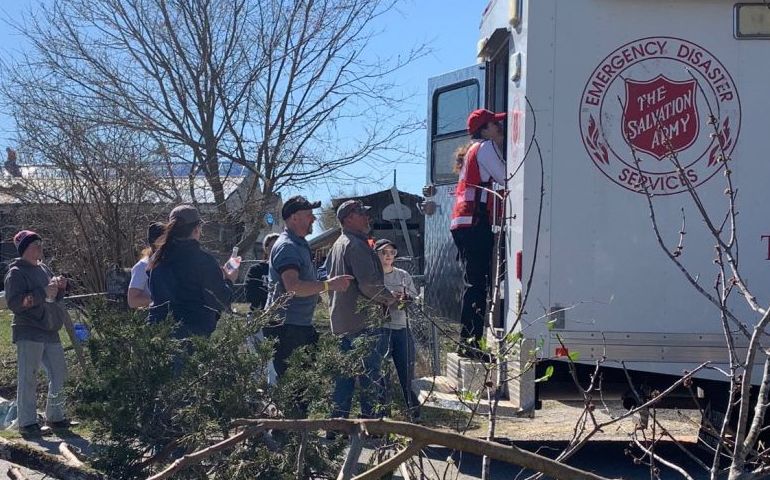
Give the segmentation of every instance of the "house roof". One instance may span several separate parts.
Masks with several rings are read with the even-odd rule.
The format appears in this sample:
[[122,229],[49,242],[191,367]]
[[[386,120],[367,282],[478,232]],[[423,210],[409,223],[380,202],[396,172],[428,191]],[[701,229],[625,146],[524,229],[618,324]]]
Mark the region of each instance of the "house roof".
[[[336,209],[342,202],[352,199],[361,200],[365,205],[369,201],[382,196],[386,196],[390,197],[391,193],[391,189],[389,188],[384,190],[371,193],[366,195],[356,196],[351,196],[334,198],[331,200],[333,208]],[[420,202],[424,200],[421,196],[403,191],[398,190],[400,199],[413,200],[416,202]]]
[[311,250],[321,247],[336,240],[340,234],[340,227],[333,227],[322,232],[318,235],[314,237],[308,242]]
[[[78,193],[73,187],[72,179],[52,174],[46,175],[35,174],[21,177],[13,177],[4,172],[0,176],[0,205],[21,204],[31,202],[43,204],[54,204],[64,202],[76,202]],[[193,191],[196,202],[201,204],[214,203],[214,193],[210,186],[205,178],[196,176],[191,181],[186,178],[162,177],[154,177],[152,186],[142,185],[142,192],[137,192],[137,196],[141,195],[140,203],[166,204],[171,203],[189,203],[193,201]],[[229,198],[238,188],[245,177],[231,177],[222,180],[225,197]],[[23,192],[25,188],[31,190],[28,201],[23,199]],[[116,189],[124,186],[115,185]],[[15,195],[12,190],[18,191]]]

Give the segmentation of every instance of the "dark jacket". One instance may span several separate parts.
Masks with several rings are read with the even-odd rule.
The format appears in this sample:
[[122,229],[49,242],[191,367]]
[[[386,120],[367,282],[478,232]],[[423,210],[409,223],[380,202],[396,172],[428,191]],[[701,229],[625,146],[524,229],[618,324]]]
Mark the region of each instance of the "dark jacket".
[[194,335],[209,336],[215,330],[221,311],[229,307],[232,296],[232,282],[223,278],[223,273],[216,259],[210,254],[202,250],[198,241],[191,239],[173,240],[168,248],[164,259],[150,271],[149,285],[153,304],[150,310],[149,319],[152,323],[162,321],[170,312],[180,325],[176,333],[177,338],[184,338]]
[[267,286],[269,281],[269,263],[265,260],[260,260],[250,267],[245,278],[245,294],[246,300],[250,302],[252,309],[264,309],[267,300],[268,292]]
[[[43,317],[47,314],[44,306],[46,295],[46,288],[52,276],[50,269],[45,264],[33,264],[22,258],[17,258],[10,263],[9,268],[4,280],[4,286],[8,308],[13,312],[12,327],[12,340],[15,344],[18,340],[48,343],[60,343],[59,331],[51,331],[43,328]],[[33,301],[31,306],[27,307],[22,306],[24,298],[28,295],[32,295]],[[62,296],[60,292],[58,299]]]
[[330,316],[332,333],[340,335],[345,334],[355,334],[367,327],[367,321],[371,320],[361,308],[359,300],[369,304],[389,305],[395,303],[395,299],[384,285],[384,275],[381,263],[376,254],[367,242],[367,237],[361,234],[343,229],[341,236],[337,239],[333,245],[326,262],[327,271],[330,278],[345,274],[352,275],[354,279],[347,290],[343,292],[330,292],[331,299]]

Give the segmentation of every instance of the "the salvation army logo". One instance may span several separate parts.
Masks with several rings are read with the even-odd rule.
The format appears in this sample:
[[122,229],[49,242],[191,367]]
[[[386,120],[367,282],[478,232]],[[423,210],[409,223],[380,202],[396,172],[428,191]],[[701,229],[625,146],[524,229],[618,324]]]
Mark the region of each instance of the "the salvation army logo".
[[660,75],[649,81],[625,80],[626,90],[623,127],[627,140],[637,149],[647,153],[660,160],[668,156],[670,152],[679,153],[693,144],[699,134],[699,118],[696,101],[696,80],[677,82]]
[[[722,63],[704,48],[685,40],[669,37],[655,37],[637,40],[622,46],[610,54],[597,66],[587,83],[581,98],[580,115],[581,136],[585,147],[594,164],[612,181],[630,190],[640,192],[644,183],[652,194],[662,195],[678,193],[686,190],[685,178],[696,187],[710,178],[719,170],[719,155],[723,150],[729,155],[735,147],[740,129],[741,115],[740,100],[732,77]],[[709,112],[713,112],[718,123],[719,135],[713,135],[714,127],[708,124]],[[684,169],[679,173],[671,159],[675,157]],[[639,168],[635,165],[634,156],[639,159]]]

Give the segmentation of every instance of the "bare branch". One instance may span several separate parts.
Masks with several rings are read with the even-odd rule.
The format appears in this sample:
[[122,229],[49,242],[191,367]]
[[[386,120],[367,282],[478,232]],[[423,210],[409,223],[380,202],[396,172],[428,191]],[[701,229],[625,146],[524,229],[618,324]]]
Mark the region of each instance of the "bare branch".
[[390,458],[364,473],[353,478],[353,480],[376,480],[381,478],[387,474],[392,472],[407,460],[420,452],[425,446],[425,444],[417,443],[412,443]]
[[573,467],[556,462],[547,458],[515,447],[473,438],[456,433],[443,431],[409,423],[386,420],[363,420],[341,419],[319,420],[281,420],[242,419],[233,422],[233,425],[247,425],[280,430],[330,430],[343,431],[352,434],[364,426],[370,434],[395,434],[407,437],[418,443],[426,443],[444,446],[481,456],[488,455],[492,458],[544,473],[557,478],[568,478],[578,480],[604,478],[594,474],[582,471]]

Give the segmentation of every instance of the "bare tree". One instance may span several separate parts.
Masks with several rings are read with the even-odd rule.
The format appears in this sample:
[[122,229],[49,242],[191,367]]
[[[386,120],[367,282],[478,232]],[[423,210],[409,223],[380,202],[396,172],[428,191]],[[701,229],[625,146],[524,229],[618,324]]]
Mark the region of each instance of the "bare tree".
[[[22,137],[21,157],[30,157],[30,164],[22,175],[6,178],[0,190],[18,203],[14,213],[19,228],[35,228],[50,240],[46,247],[57,269],[77,277],[88,291],[104,291],[107,266],[114,265],[124,267],[134,263],[148,223],[155,219],[157,198],[169,195],[167,185],[159,184],[152,170],[153,156],[136,136],[123,129],[90,125],[59,115],[55,109],[46,115],[32,115],[30,111],[16,119],[27,134]],[[16,157],[16,151],[9,150],[8,157]]]
[[[328,176],[379,151],[399,148],[397,140],[417,126],[399,118],[400,98],[393,95],[389,74],[422,54],[422,48],[391,59],[366,59],[367,50],[377,18],[394,7],[398,0],[211,0],[191,2],[179,0],[59,0],[42,6],[16,27],[33,47],[17,64],[5,67],[6,94],[16,101],[24,92],[24,102],[13,102],[14,113],[52,97],[67,97],[78,120],[125,129],[145,135],[157,151],[184,171],[192,199],[197,201],[195,176],[204,176],[221,218],[247,223],[241,246],[246,247],[256,239],[260,225],[255,214],[267,208],[259,202],[286,188]],[[238,203],[227,202],[226,180],[246,173]],[[355,139],[344,136],[341,131],[354,131]]]
[[[715,480],[721,473],[721,465],[726,459],[729,463],[728,478],[734,480],[766,477],[769,469],[765,448],[760,441],[760,436],[766,428],[766,413],[770,397],[770,356],[767,351],[765,330],[770,320],[770,308],[761,304],[742,271],[739,261],[738,190],[734,182],[732,162],[725,139],[725,125],[707,99],[708,108],[708,124],[712,130],[719,169],[725,180],[725,209],[719,212],[708,208],[703,195],[688,178],[683,177],[687,192],[699,220],[703,222],[715,253],[716,276],[710,292],[680,257],[686,248],[686,216],[682,208],[682,227],[677,233],[675,242],[667,241],[658,221],[654,195],[646,182],[640,181],[638,188],[645,195],[652,227],[659,246],[694,288],[716,307],[724,335],[728,361],[727,370],[721,370],[729,383],[724,393],[727,397],[722,425],[710,425],[707,418],[704,425],[718,438],[709,475]],[[669,152],[668,158],[677,172],[685,172],[670,141],[666,139]],[[738,309],[733,300],[735,296],[741,297],[750,313],[741,318],[735,314]],[[640,158],[631,143],[627,142],[633,154],[637,170],[640,171]],[[702,93],[702,84],[693,76]],[[658,123],[657,130],[663,129]]]

